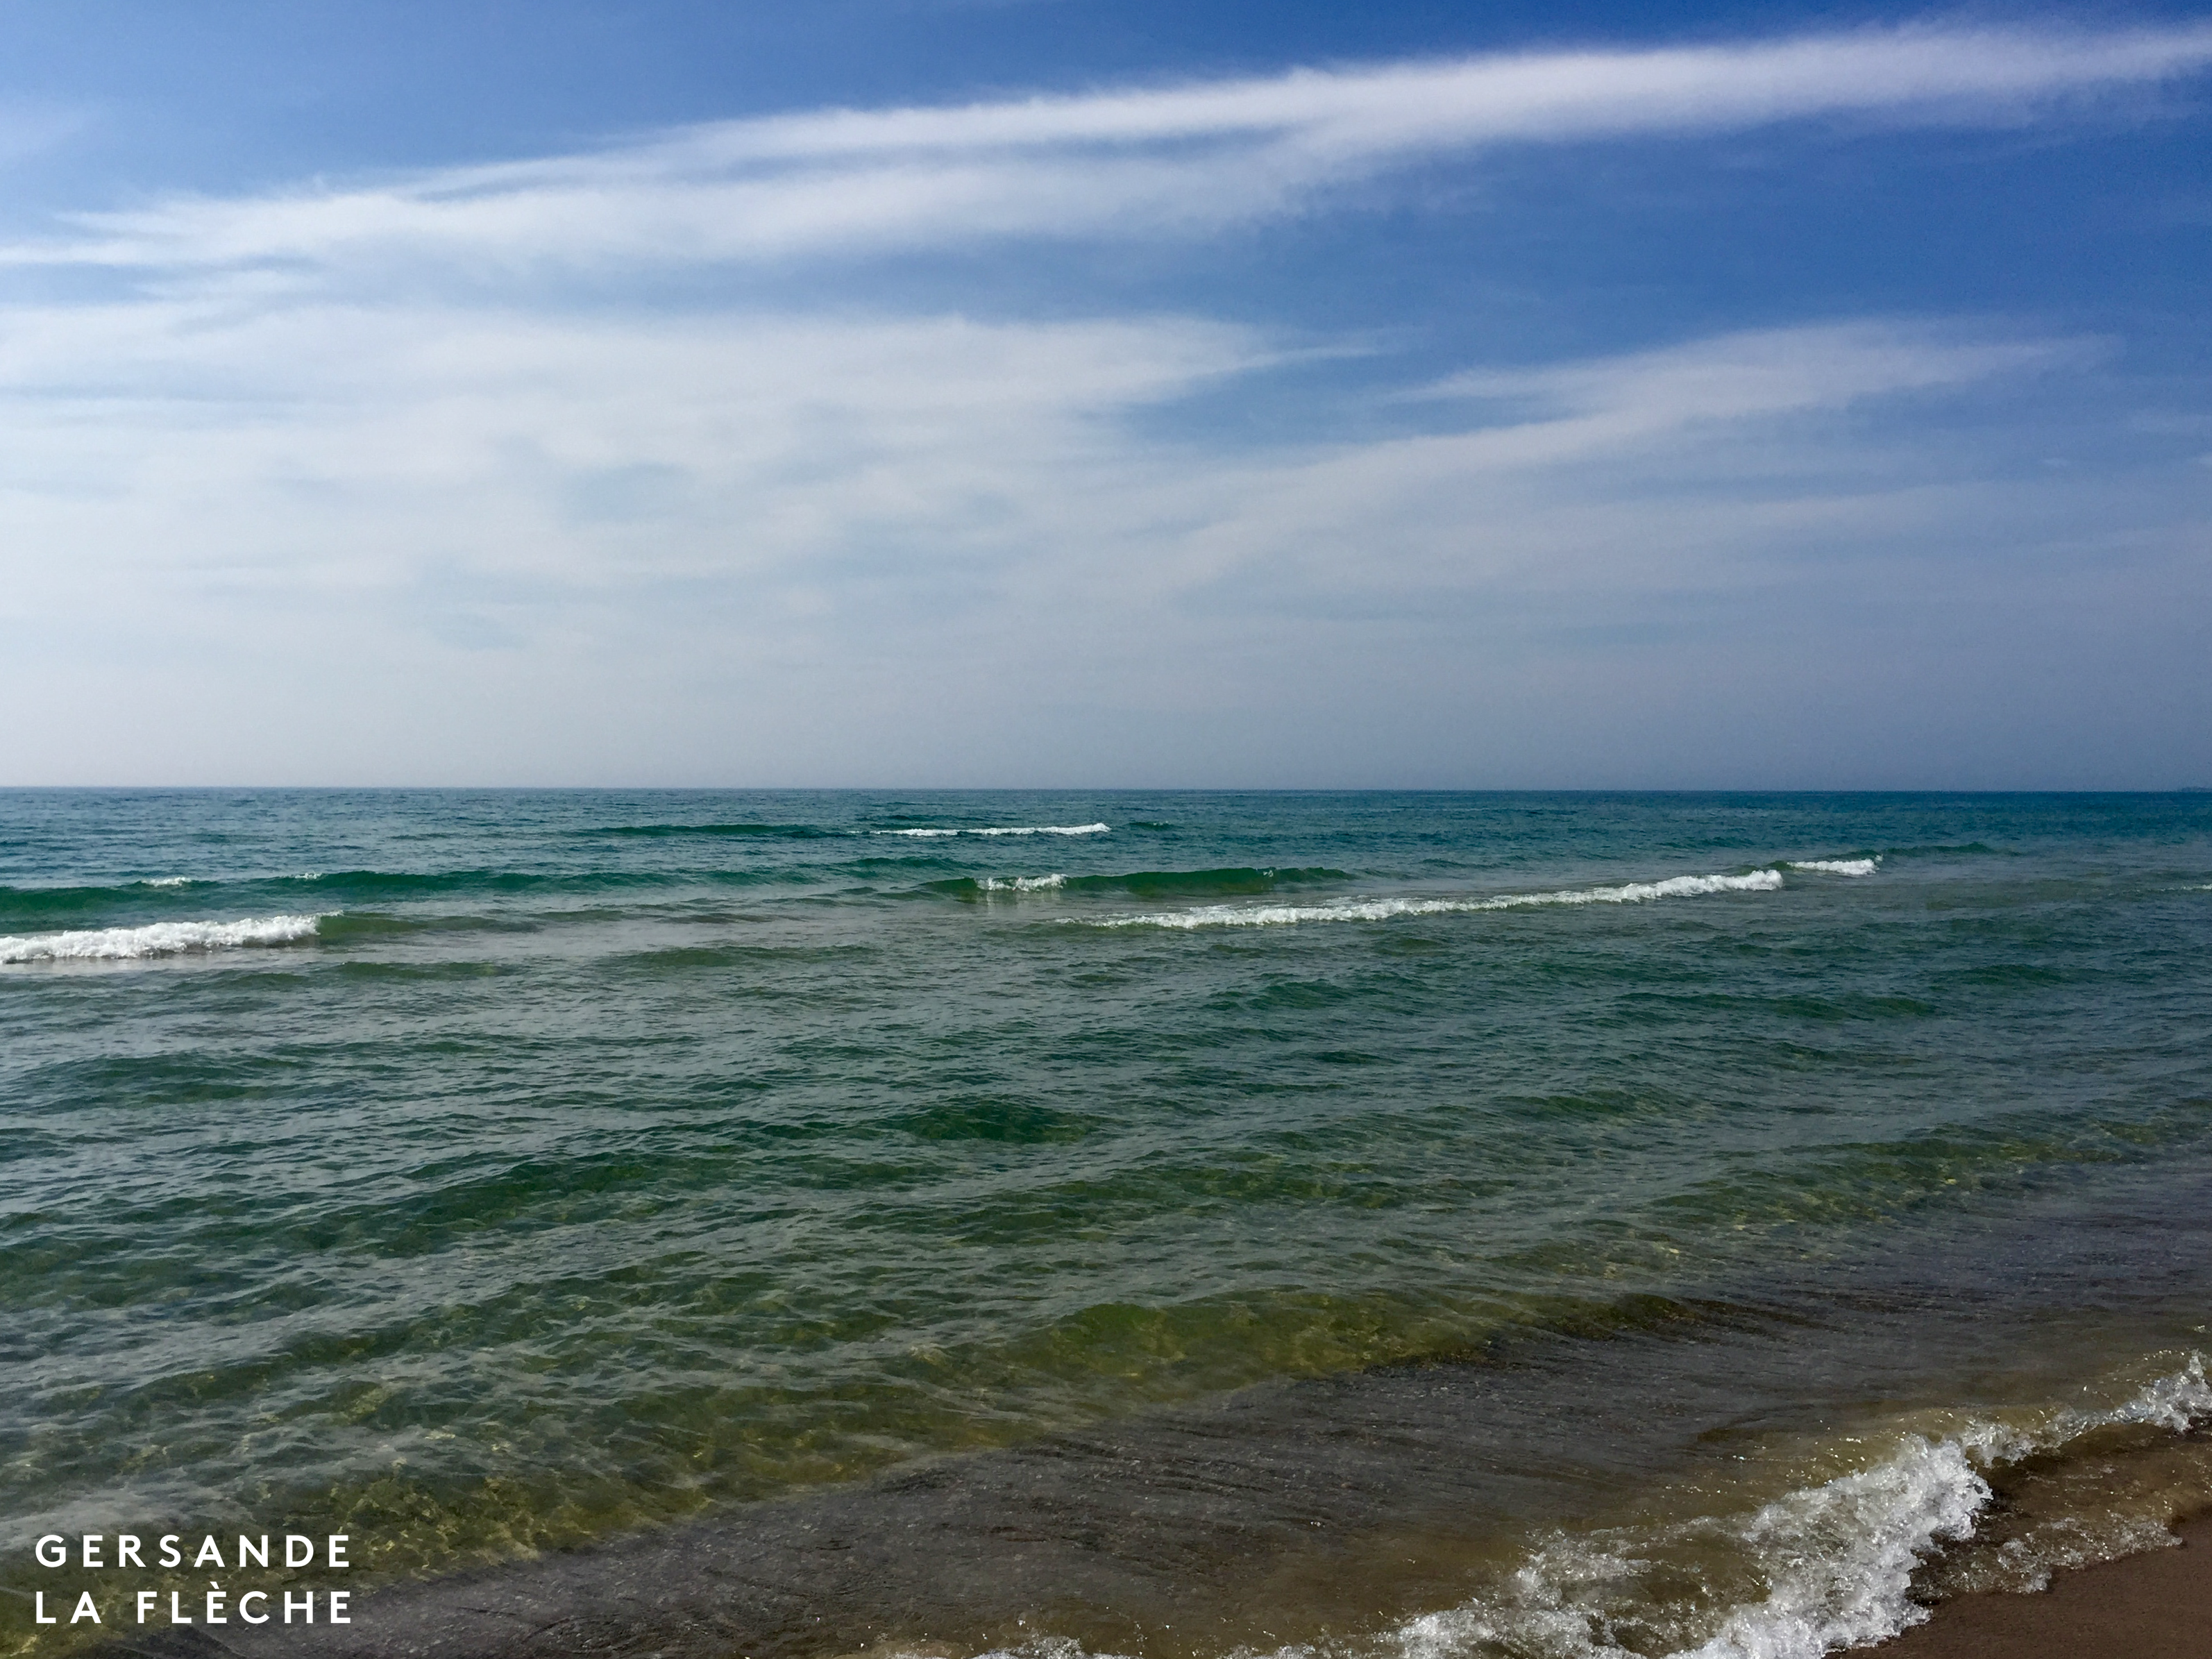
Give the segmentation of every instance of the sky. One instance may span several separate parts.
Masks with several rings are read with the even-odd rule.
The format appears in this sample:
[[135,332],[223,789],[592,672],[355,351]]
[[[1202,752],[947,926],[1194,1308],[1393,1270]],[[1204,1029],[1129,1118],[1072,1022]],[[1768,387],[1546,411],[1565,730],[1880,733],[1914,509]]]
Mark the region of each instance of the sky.
[[2212,783],[2212,14],[2180,6],[1242,3],[1222,0],[589,0],[0,3],[0,784],[1565,788],[2166,788]]

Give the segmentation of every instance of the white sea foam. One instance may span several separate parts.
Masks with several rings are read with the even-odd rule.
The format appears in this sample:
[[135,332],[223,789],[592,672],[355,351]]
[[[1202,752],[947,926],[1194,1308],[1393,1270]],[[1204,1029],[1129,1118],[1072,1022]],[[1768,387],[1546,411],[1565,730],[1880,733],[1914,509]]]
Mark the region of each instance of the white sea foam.
[[1877,856],[1847,860],[1819,860],[1789,861],[1785,867],[1794,870],[1823,872],[1847,877],[1869,877],[1875,873],[1881,859]]
[[1769,1594],[1759,1602],[1734,1607],[1700,1645],[1676,1650],[1673,1659],[1816,1659],[1838,1649],[1881,1641],[1928,1615],[1910,1599],[1911,1573],[1936,1543],[1968,1537],[1991,1491],[1962,1444],[1915,1436],[1881,1463],[1777,1498],[1737,1523],[1691,1522],[1652,1532],[1559,1539],[1536,1552],[1499,1595],[1409,1621],[1395,1633],[1400,1659],[1457,1659],[1490,1644],[1582,1656],[1630,1653],[1608,1635],[1622,1611],[1605,1592],[1632,1583],[1695,1534],[1722,1536],[1764,1567]]
[[1083,925],[1119,927],[1146,926],[1188,929],[1213,927],[1253,927],[1311,922],[1379,921],[1401,916],[1486,912],[1528,907],[1638,903],[1659,899],[1734,891],[1770,891],[1782,887],[1784,879],[1776,870],[1760,870],[1741,875],[1678,876],[1655,882],[1574,890],[1461,898],[1344,899],[1315,905],[1206,905],[1184,910],[1099,919]]
[[985,878],[977,884],[979,890],[985,892],[1011,892],[1022,893],[1057,890],[1065,886],[1067,878],[1065,874],[1054,873],[1038,877],[1018,877],[1005,879]]
[[[1498,1593],[1409,1621],[1393,1634],[1397,1659],[1468,1659],[1486,1644],[1591,1659],[1620,1659],[1632,1651],[1611,1637],[1626,1607],[1618,1594],[1687,1541],[1721,1540],[1741,1550],[1765,1578],[1765,1597],[1730,1608],[1700,1641],[1674,1650],[1669,1659],[1808,1659],[1884,1641],[1929,1617],[1911,1595],[1913,1573],[1940,1545],[1971,1538],[1992,1492],[1985,1472],[2040,1452],[2054,1451],[2095,1428],[2140,1423],[2183,1432],[2212,1418],[2212,1387],[2198,1354],[2183,1370],[2153,1381],[2116,1407],[2057,1413],[2039,1428],[1979,1421],[1945,1436],[1906,1435],[1886,1457],[1865,1468],[1784,1494],[1737,1522],[1710,1520],[1582,1537],[1562,1536],[1538,1549]],[[2110,1532],[2115,1549],[2171,1539],[2139,1527]]]
[[[1559,1659],[1625,1659],[1667,1648],[1669,1659],[1812,1659],[1885,1641],[1929,1616],[1911,1596],[1913,1574],[1940,1546],[1971,1538],[1992,1497],[1987,1471],[2063,1445],[2095,1428],[2142,1423],[2182,1432],[2212,1419],[2212,1387],[2199,1354],[2179,1371],[2158,1378],[2111,1409],[2057,1413],[2036,1427],[1975,1420],[1947,1435],[1906,1434],[1869,1467],[1782,1494],[1748,1515],[1551,1538],[1497,1591],[1449,1610],[1417,1617],[1368,1641],[1280,1648],[1270,1659],[1320,1659],[1323,1651],[1368,1659],[1474,1659],[1482,1653],[1544,1654]],[[1678,1582],[1689,1560],[1708,1555],[1717,1543],[1746,1557],[1765,1583],[1762,1598],[1701,1615],[1684,1604]],[[1116,1659],[1060,1638],[1040,1638],[980,1654],[976,1659]],[[2173,1541],[2161,1528],[2110,1533],[2118,1548]],[[2109,1553],[2082,1555],[2068,1565],[2109,1557]],[[1248,1649],[1231,1659],[1256,1659]]]
[[2212,1417],[2212,1380],[2208,1380],[2203,1354],[2194,1354],[2184,1369],[2148,1383],[2120,1406],[2101,1412],[2069,1411],[2059,1417],[2054,1428],[2055,1443],[2062,1443],[2094,1428],[2139,1423],[2182,1432]]
[[315,932],[320,916],[292,915],[225,922],[210,921],[164,922],[139,927],[71,931],[0,938],[0,964],[75,961],[121,961],[249,946],[282,945],[308,937]]
[[1929,1616],[1911,1597],[1911,1574],[1939,1543],[1969,1538],[1992,1491],[1960,1443],[1912,1437],[1882,1463],[1764,1506],[1744,1528],[1745,1543],[1770,1569],[1770,1591],[1764,1601],[1733,1611],[1712,1638],[1692,1651],[1696,1659],[1814,1659],[1835,1650],[1881,1642]]
[[151,888],[177,888],[194,884],[194,878],[180,876],[148,879],[139,884]]
[[879,830],[872,833],[915,838],[938,838],[969,836],[990,837],[1047,835],[1071,836],[1109,833],[1111,825],[1102,822],[1074,826],[1024,826],[976,828],[925,828]]

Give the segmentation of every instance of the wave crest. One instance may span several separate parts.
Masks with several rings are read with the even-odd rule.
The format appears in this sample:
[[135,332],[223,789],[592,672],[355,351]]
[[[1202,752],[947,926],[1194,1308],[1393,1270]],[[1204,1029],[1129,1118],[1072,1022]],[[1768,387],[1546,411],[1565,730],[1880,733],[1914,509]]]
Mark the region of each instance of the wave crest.
[[[1869,1467],[1783,1494],[1741,1520],[1707,1519],[1578,1538],[1562,1536],[1536,1550],[1501,1593],[1407,1622],[1394,1633],[1398,1659],[1457,1659],[1491,1648],[1608,1656],[1666,1650],[1673,1659],[1808,1659],[1883,1642],[1929,1617],[1913,1593],[1913,1576],[1942,1545],[1971,1539],[1994,1496],[1986,1473],[2038,1455],[2057,1452],[2095,1430],[2133,1424],[2185,1432],[2212,1418],[2212,1392],[2199,1354],[2179,1371],[2149,1382],[2121,1405],[2099,1412],[2061,1412],[2038,1429],[1978,1420],[1941,1437],[1909,1433]],[[1730,1607],[1698,1645],[1620,1644],[1608,1591],[1655,1570],[1662,1574],[1674,1551],[1713,1539],[1728,1541],[1753,1565],[1766,1592],[1762,1599]]]
[[314,915],[289,915],[227,922],[206,921],[156,923],[139,927],[67,931],[0,939],[0,964],[73,961],[123,961],[244,947],[283,945],[314,935],[323,917]]
[[1401,898],[1336,901],[1316,905],[1203,906],[1187,910],[1099,919],[1078,924],[1114,927],[1145,926],[1188,929],[1212,927],[1288,925],[1305,922],[1378,921],[1401,916],[1476,913],[1529,907],[1640,903],[1664,898],[1735,891],[1771,891],[1783,886],[1780,872],[1769,869],[1737,875],[1678,876],[1650,883],[1472,898]]

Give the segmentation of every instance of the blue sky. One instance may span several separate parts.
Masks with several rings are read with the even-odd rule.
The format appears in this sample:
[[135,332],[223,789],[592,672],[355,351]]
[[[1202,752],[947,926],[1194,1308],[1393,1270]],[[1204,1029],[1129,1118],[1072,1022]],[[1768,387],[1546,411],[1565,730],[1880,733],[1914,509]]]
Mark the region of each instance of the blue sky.
[[15,662],[0,782],[1564,787],[2167,787],[2212,780],[2212,12],[2175,7],[1238,5],[828,0],[818,5],[0,4],[0,629]]

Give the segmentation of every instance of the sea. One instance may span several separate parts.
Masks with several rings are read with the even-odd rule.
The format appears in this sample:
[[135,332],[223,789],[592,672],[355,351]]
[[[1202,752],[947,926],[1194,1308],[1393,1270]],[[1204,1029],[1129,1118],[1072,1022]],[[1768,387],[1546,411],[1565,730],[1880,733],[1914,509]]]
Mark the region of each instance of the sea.
[[[2212,1498],[2212,795],[202,790],[0,793],[0,1653],[68,1652],[118,1632],[31,1620],[109,1580],[35,1561],[44,1535],[343,1534],[355,1613],[346,1627],[198,1629],[198,1652],[437,1652],[1170,1659],[1553,1659],[1620,1655],[1802,1659],[1881,1640],[1966,1590],[2033,1590],[2055,1571],[2170,1543],[2167,1523]],[[196,1593],[219,1572],[143,1574]]]

